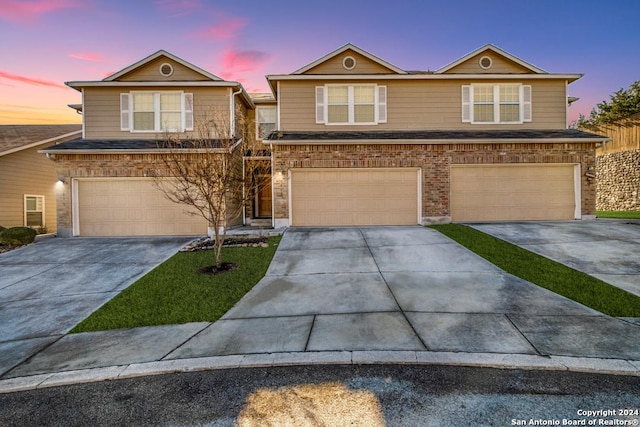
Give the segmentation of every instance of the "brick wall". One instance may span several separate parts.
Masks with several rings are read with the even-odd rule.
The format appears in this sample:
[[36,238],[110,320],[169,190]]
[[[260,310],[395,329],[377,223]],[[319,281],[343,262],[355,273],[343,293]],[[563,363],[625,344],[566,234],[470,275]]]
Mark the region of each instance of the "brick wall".
[[597,195],[596,206],[598,210],[640,210],[640,150],[629,150],[600,155],[597,158]]
[[450,165],[455,164],[551,163],[577,163],[581,165],[582,215],[595,215],[595,179],[585,174],[595,175],[595,143],[579,143],[523,143],[499,144],[453,144],[431,145],[398,144],[360,145],[285,145],[275,146],[273,156],[275,210],[274,215],[276,220],[288,218],[288,192],[287,171],[292,168],[339,168],[418,167],[422,168],[422,212],[424,218],[445,219],[450,218],[449,192]]

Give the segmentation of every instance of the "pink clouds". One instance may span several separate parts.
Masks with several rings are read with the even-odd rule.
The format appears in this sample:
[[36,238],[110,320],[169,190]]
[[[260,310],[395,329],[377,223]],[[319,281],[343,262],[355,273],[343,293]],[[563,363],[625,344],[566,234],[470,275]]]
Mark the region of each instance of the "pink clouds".
[[256,50],[246,50],[242,51],[234,50],[224,50],[222,60],[222,65],[225,69],[229,69],[238,72],[256,71],[271,57],[268,53]]
[[57,10],[78,7],[76,0],[0,0],[0,19],[23,22],[29,21],[40,15]]
[[67,88],[64,85],[46,80],[18,75],[0,71],[0,79],[4,79],[26,84],[31,85],[49,87],[63,89]]
[[232,39],[236,37],[242,28],[246,26],[248,22],[246,18],[229,16],[229,15],[222,13],[214,13],[217,23],[192,35],[195,37],[209,38],[213,43],[221,40]]
[[102,62],[105,60],[104,59],[101,54],[97,53],[87,52],[78,52],[76,53],[69,53],[68,56],[75,59],[92,62]]
[[223,52],[221,62],[223,70],[218,73],[221,77],[227,80],[242,80],[240,74],[258,70],[270,59],[271,55],[265,52],[254,50],[238,50],[228,49]]

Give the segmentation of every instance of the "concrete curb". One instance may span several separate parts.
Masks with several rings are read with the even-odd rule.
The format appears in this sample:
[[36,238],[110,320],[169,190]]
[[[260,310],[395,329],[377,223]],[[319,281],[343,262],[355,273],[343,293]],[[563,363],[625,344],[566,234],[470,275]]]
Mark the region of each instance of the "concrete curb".
[[640,361],[558,356],[541,356],[517,354],[437,352],[421,351],[329,351],[325,352],[293,352],[218,356],[139,363],[117,366],[95,368],[38,375],[0,380],[0,393],[9,393],[54,387],[156,375],[212,370],[241,368],[328,365],[400,364],[415,365],[442,365],[484,368],[565,371],[613,375],[640,376]]

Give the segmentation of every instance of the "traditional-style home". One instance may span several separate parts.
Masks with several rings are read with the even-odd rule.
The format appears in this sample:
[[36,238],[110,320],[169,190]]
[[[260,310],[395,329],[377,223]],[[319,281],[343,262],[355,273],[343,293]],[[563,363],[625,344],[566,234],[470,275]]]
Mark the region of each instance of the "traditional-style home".
[[567,128],[568,85],[583,76],[579,74],[549,73],[492,45],[486,45],[433,72],[405,71],[355,46],[349,44],[289,74],[266,76],[277,101],[277,130],[267,139],[272,147],[274,225],[281,226],[400,225],[458,221],[568,220],[595,217],[595,144],[607,138]]
[[251,136],[263,141],[264,149],[242,155],[272,161],[253,177],[258,185],[246,204],[242,223],[278,226],[409,225],[456,221],[566,220],[595,217],[595,146],[608,138],[567,128],[569,99],[567,86],[583,76],[575,73],[549,73],[494,46],[484,46],[435,71],[405,71],[353,45],[348,44],[289,74],[267,76],[272,94],[247,94],[240,83],[224,80],[162,50],[100,81],[78,81],[66,83],[82,93],[83,137],[41,151],[55,160],[58,173],[67,183],[58,194],[58,232],[63,235],[121,235],[204,234],[207,225],[161,195],[150,178],[162,174],[158,141],[164,133],[185,141],[196,136],[199,120],[207,125],[226,123],[233,138],[248,129],[238,129],[237,115],[252,118]]
[[56,189],[62,185],[56,172],[55,165],[43,155],[38,153],[39,149],[79,137],[82,126],[73,124],[65,125],[0,125],[0,225],[6,228],[20,226],[30,227],[51,233],[56,232]]
[[58,174],[64,177],[68,184],[59,192],[58,207],[58,234],[68,236],[177,235],[199,235],[207,233],[208,222],[184,205],[175,203],[166,198],[154,183],[154,178],[165,174],[162,157],[166,139],[183,140],[185,155],[197,154],[198,150],[189,148],[189,140],[232,138],[242,133],[243,129],[237,129],[239,116],[253,114],[255,106],[240,83],[224,80],[166,51],[159,51],[99,81],[74,81],[65,83],[82,93],[82,106],[83,128],[82,137],[41,151],[56,162]]

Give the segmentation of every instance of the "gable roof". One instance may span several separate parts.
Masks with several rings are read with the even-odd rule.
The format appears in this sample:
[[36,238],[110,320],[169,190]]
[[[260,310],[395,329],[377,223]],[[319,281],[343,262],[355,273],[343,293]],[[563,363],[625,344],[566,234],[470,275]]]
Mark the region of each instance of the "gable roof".
[[6,155],[47,143],[52,143],[58,140],[78,136],[81,134],[82,125],[78,124],[64,124],[62,125],[0,125],[0,156]]
[[348,42],[347,44],[309,64],[291,73],[294,75],[303,74],[313,68],[339,55],[348,50],[352,50],[357,53],[378,64],[398,74],[407,74],[407,72],[389,63],[366,51]]
[[491,44],[487,44],[473,51],[453,62],[435,71],[434,74],[441,74],[446,72],[479,54],[487,51],[491,51],[514,62],[536,74],[548,74],[546,71],[535,66]]
[[160,50],[117,72],[103,79],[103,81],[114,81],[132,71],[138,68],[140,68],[152,61],[162,56],[164,56],[182,65],[203,76],[215,81],[222,81],[223,79],[196,66],[164,50]]

